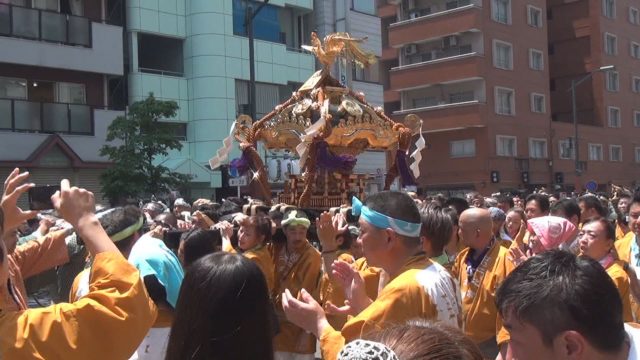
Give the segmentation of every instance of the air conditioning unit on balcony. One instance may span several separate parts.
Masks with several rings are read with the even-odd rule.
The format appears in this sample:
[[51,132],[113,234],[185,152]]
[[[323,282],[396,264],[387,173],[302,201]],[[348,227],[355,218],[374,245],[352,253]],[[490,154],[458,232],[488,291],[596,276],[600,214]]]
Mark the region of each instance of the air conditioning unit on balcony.
[[415,44],[410,44],[404,47],[404,53],[406,56],[410,56],[413,55],[417,53],[417,45]]
[[443,48],[447,48],[455,46],[457,46],[459,42],[458,36],[456,35],[449,35],[451,36],[447,36],[442,39],[442,46]]

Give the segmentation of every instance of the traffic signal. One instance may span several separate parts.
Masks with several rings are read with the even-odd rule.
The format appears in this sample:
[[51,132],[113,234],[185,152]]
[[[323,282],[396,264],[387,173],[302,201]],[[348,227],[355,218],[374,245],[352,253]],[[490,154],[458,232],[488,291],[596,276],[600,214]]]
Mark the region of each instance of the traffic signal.
[[500,181],[500,175],[498,171],[491,171],[490,177],[491,179],[491,183],[499,183]]
[[528,171],[525,171],[521,172],[521,177],[522,183],[527,184],[529,183],[529,173]]
[[555,183],[558,184],[563,184],[564,182],[564,176],[562,172],[556,172],[555,175]]

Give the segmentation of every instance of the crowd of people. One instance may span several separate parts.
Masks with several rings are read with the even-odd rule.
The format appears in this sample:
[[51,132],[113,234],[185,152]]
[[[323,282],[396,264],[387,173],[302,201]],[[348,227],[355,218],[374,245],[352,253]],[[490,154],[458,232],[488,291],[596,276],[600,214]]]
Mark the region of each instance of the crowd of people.
[[594,194],[566,197],[538,192],[525,197],[499,194],[487,197],[472,191],[465,197],[421,197],[408,192],[385,191],[353,199],[351,205],[319,212],[281,204],[270,206],[254,199],[228,198],[218,203],[205,199],[176,199],[169,204],[157,201],[118,207],[97,206],[93,194],[62,180],[51,211],[39,212],[18,208],[18,199],[30,189],[29,174],[15,169],[5,181],[1,204],[0,287],[0,359],[317,359],[523,359],[640,359],[640,285],[638,278],[640,263],[640,194],[621,192],[609,197]]

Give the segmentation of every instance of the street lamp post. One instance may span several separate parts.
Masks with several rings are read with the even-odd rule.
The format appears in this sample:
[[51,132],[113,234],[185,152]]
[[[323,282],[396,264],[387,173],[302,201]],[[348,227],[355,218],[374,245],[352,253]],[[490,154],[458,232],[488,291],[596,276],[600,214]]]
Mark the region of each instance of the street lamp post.
[[255,77],[254,44],[253,21],[256,15],[262,10],[264,6],[268,4],[270,0],[264,0],[264,2],[259,5],[255,11],[251,5],[247,5],[245,16],[245,26],[247,33],[249,44],[249,61],[250,69],[249,92],[250,115],[253,121],[256,121],[256,90]]
[[579,177],[581,175],[582,171],[580,167],[579,157],[578,124],[577,118],[576,97],[576,87],[580,84],[592,77],[594,73],[599,72],[605,72],[610,71],[615,69],[615,65],[607,65],[601,67],[596,70],[590,72],[582,78],[578,80],[573,79],[569,91],[571,91],[572,103],[572,118],[574,126],[574,139],[573,143],[575,159],[575,169],[576,177]]

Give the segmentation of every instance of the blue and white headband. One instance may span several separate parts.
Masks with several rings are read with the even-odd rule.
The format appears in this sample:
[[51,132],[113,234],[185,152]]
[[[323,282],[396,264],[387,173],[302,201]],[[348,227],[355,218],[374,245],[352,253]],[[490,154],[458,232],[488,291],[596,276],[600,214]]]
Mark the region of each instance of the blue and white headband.
[[420,237],[421,223],[412,223],[393,218],[371,209],[363,204],[355,195],[352,199],[352,211],[353,215],[358,216],[358,215],[364,220],[374,226],[383,229],[389,228],[395,231],[397,234],[410,237]]

